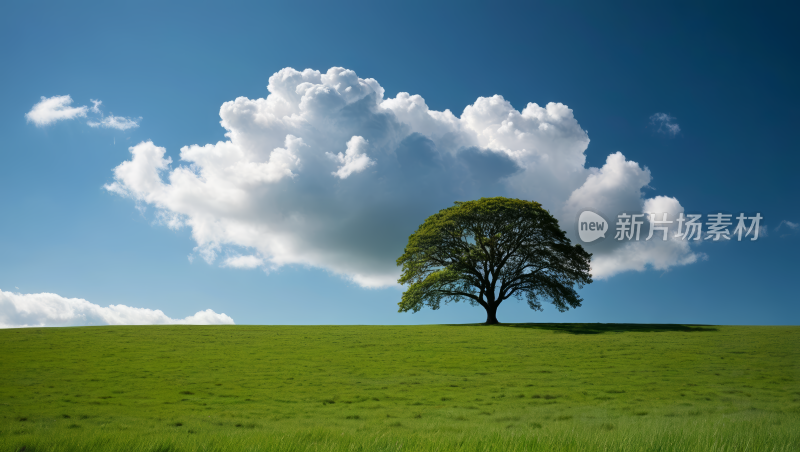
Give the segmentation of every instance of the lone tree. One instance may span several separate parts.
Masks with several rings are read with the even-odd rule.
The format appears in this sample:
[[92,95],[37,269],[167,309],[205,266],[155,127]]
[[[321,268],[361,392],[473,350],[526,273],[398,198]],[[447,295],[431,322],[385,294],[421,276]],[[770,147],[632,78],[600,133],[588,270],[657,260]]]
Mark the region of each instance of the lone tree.
[[498,197],[465,202],[460,202],[429,217],[411,236],[402,256],[396,261],[403,271],[398,283],[408,285],[399,304],[399,312],[418,311],[426,306],[436,310],[442,302],[467,300],[474,306],[481,305],[487,312],[486,324],[498,324],[496,313],[500,304],[510,297],[525,298],[531,309],[542,311],[541,298],[549,298],[560,312],[581,306],[582,299],[572,287],[591,283],[590,266],[591,255],[580,244],[572,245],[555,218],[537,202]]

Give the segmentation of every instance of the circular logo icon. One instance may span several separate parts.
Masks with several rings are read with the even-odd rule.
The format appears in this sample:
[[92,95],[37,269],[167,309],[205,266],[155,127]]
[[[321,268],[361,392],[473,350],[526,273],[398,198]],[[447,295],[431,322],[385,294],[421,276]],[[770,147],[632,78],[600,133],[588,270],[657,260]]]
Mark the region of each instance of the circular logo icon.
[[608,224],[604,218],[597,214],[591,211],[585,211],[580,214],[578,225],[579,231],[579,236],[582,241],[586,243],[592,242],[600,238],[605,238],[605,235],[608,229]]

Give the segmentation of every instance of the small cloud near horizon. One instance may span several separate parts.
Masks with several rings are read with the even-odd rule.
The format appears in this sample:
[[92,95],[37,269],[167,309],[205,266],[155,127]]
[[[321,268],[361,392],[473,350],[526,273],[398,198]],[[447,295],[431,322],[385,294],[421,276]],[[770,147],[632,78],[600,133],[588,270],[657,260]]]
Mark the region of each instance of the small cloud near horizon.
[[174,319],[167,316],[163,311],[132,307],[120,304],[103,307],[80,298],[65,298],[53,293],[23,294],[0,291],[0,328],[48,327],[102,325],[143,325],[166,324],[209,325],[235,323],[231,317],[223,313],[217,313],[209,308],[182,319]]

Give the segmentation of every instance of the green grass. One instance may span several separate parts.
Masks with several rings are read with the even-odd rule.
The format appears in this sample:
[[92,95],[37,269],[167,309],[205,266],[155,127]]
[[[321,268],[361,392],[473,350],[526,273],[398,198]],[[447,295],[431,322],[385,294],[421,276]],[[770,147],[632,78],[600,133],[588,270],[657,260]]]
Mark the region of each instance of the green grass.
[[800,451],[800,328],[613,324],[508,324],[489,327],[476,325],[299,327],[211,326],[96,327],[0,330],[0,451],[278,451]]

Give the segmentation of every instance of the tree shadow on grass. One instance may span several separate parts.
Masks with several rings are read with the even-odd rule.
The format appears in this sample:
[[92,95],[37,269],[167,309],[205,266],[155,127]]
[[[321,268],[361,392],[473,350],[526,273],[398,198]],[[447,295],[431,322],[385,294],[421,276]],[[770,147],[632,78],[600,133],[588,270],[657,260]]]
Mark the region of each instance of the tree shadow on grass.
[[613,323],[609,324],[601,323],[503,323],[495,325],[471,324],[447,325],[450,326],[487,326],[547,330],[558,332],[573,334],[593,334],[616,333],[645,332],[714,332],[719,330],[715,327],[710,325],[678,324],[639,324]]

